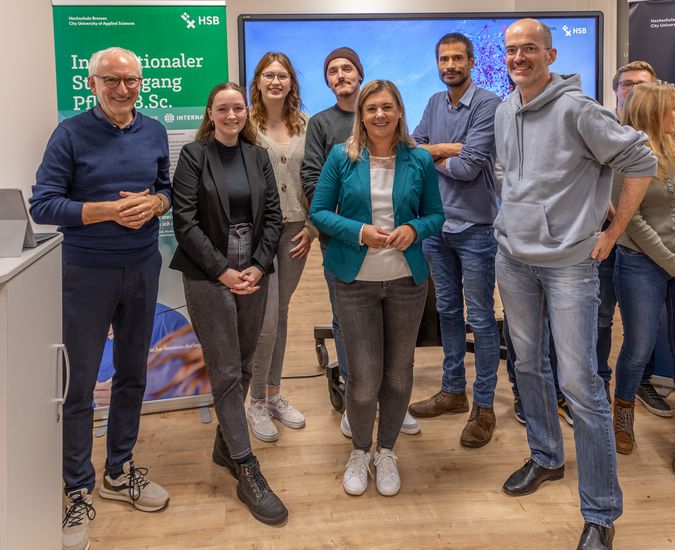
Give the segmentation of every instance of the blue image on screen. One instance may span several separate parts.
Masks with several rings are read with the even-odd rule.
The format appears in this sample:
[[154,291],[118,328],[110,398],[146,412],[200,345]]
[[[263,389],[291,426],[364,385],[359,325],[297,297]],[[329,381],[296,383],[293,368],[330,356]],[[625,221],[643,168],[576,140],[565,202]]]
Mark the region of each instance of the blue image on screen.
[[[251,82],[255,66],[260,58],[268,51],[280,51],[289,56],[297,72],[305,112],[311,115],[335,104],[335,97],[324,81],[323,63],[327,54],[337,47],[348,46],[357,51],[364,67],[364,82],[376,79],[392,80],[401,91],[407,113],[407,121],[411,131],[418,124],[430,95],[446,89],[438,76],[435,57],[435,44],[446,33],[459,32],[468,36],[474,44],[475,64],[472,76],[474,82],[504,98],[509,94],[504,47],[504,31],[518,18],[500,19],[346,19],[342,20],[292,19],[268,20],[244,19],[244,53],[246,83]],[[577,17],[540,18],[551,28],[557,58],[550,70],[564,74],[576,73],[580,75],[584,94],[598,98],[598,20],[595,16]]]

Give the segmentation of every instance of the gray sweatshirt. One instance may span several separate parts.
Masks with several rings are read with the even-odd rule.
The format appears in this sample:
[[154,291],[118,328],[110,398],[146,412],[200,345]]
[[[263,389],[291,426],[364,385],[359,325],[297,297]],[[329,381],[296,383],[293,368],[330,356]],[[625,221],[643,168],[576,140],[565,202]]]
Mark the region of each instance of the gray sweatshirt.
[[656,175],[657,161],[644,144],[646,137],[628,126],[622,127],[612,113],[581,92],[579,75],[560,75],[552,72],[551,81],[539,95],[523,106],[517,89],[497,110],[495,124],[497,156],[504,169],[501,209],[494,223],[495,231],[501,253],[518,261],[541,267],[569,267],[589,258],[608,210],[614,169],[633,177]]

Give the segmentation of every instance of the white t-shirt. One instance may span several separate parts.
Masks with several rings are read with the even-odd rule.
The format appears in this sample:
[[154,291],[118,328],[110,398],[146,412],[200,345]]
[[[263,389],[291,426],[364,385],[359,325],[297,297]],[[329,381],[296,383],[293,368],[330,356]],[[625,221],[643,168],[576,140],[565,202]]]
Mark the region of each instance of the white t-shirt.
[[[392,197],[396,156],[380,157],[370,156],[370,180],[372,215],[372,224],[383,228],[388,231],[393,231],[395,227],[395,222]],[[367,253],[360,270],[356,276],[356,280],[367,281],[387,281],[412,276],[410,269],[402,251],[395,248],[386,247],[381,249],[368,248]]]

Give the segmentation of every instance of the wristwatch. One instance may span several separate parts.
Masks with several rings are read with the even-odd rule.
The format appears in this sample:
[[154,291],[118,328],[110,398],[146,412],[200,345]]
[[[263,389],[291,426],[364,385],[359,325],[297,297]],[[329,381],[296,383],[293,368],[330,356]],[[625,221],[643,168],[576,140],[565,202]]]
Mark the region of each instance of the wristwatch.
[[165,203],[163,199],[161,194],[157,195],[160,201],[159,207],[156,215],[158,216],[158,217],[163,215],[166,211]]

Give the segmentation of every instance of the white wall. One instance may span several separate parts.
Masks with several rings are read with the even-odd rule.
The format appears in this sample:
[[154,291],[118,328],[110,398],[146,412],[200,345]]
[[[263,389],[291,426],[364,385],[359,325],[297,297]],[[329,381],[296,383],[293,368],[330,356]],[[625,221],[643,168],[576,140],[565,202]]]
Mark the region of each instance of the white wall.
[[[0,134],[0,187],[18,187],[23,189],[26,197],[30,196],[30,189],[46,143],[57,122],[57,113],[51,6],[49,0],[24,0],[3,3],[3,28],[0,34],[0,51],[5,52],[2,72],[3,84],[0,88],[0,104],[2,108]],[[616,67],[617,15],[616,2],[621,0],[451,0],[339,0],[228,0],[228,19],[227,25],[230,77],[236,80],[238,73],[237,38],[237,16],[242,13],[327,13],[339,11],[343,13],[420,12],[476,12],[487,11],[500,12],[597,10],[603,12],[605,21],[604,54],[604,104],[613,105],[613,97],[610,81]]]
[[1,120],[0,131],[0,188],[18,187],[22,189],[26,198],[31,194],[30,190],[47,141],[57,122],[57,112],[52,18],[50,0],[23,0],[2,3],[3,25],[0,34],[0,49],[3,53],[2,82],[0,89]]

